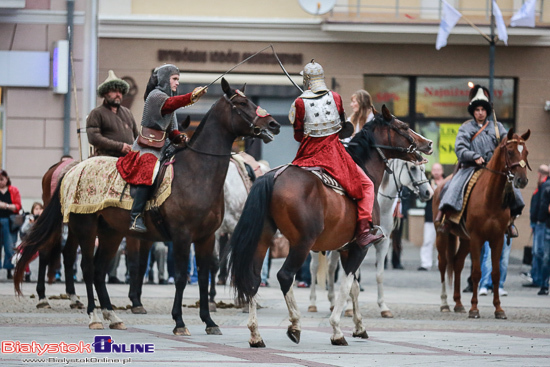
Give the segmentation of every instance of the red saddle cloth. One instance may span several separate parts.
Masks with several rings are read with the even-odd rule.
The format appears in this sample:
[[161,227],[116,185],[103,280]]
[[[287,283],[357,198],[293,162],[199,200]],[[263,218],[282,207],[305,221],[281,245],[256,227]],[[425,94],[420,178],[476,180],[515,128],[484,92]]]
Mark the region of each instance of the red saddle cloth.
[[146,153],[142,154],[136,151],[131,151],[125,156],[119,158],[116,164],[117,170],[125,181],[133,185],[147,185],[151,186],[153,183],[155,175],[155,171],[158,170],[158,166],[159,162],[156,156],[150,153]]

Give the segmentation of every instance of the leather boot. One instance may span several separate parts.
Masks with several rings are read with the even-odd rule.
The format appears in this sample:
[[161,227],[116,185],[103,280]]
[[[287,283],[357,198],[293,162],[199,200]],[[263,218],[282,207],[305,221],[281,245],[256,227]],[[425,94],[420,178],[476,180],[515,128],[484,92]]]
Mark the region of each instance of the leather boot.
[[371,222],[366,219],[362,219],[357,222],[356,236],[356,240],[357,244],[361,247],[369,247],[378,241],[384,238],[384,234],[376,234]]
[[149,197],[150,187],[145,185],[141,185],[136,187],[137,188],[130,214],[130,230],[133,231],[142,233],[147,231],[146,227],[143,220],[143,212],[147,201]]

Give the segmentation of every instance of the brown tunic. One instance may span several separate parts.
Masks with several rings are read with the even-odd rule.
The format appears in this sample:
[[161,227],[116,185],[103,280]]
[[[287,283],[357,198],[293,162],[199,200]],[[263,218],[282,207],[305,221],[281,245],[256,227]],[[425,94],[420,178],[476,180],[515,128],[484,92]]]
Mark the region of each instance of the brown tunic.
[[104,102],[102,105],[92,110],[87,119],[87,134],[89,143],[95,147],[95,156],[107,156],[120,157],[124,155],[122,152],[123,143],[132,145],[138,134],[137,125],[131,112],[128,108],[121,106],[118,109],[116,114],[112,112],[109,105]]

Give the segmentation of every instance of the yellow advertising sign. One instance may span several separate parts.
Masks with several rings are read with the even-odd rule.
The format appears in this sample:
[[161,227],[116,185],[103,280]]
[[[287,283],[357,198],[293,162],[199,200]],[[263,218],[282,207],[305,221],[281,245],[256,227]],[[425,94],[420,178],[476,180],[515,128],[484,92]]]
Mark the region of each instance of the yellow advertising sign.
[[455,142],[457,134],[459,129],[462,124],[457,124],[446,123],[438,125],[440,129],[439,136],[439,155],[440,163],[443,164],[454,165],[457,161],[455,150]]

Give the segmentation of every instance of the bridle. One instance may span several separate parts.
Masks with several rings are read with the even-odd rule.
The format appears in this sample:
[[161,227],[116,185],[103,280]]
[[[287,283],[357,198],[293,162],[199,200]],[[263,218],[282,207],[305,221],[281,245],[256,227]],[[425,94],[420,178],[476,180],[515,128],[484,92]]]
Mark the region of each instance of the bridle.
[[514,178],[514,174],[512,173],[512,169],[517,166],[523,168],[527,166],[531,171],[531,168],[526,160],[520,159],[518,162],[510,163],[510,159],[507,153],[506,146],[511,143],[515,143],[523,145],[525,150],[525,141],[522,139],[511,139],[509,140],[503,141],[498,145],[501,150],[505,150],[504,154],[505,158],[505,170],[504,172],[491,169],[486,166],[482,166],[482,168],[492,173],[501,175],[505,176],[508,182],[511,183]]
[[[259,106],[258,105],[255,112],[256,116],[252,119],[247,115],[242,112],[233,102],[233,98],[237,96],[246,97],[240,90],[236,89],[234,94],[230,97],[224,94],[224,98],[228,103],[231,107],[231,132],[236,135],[234,124],[234,118],[233,112],[236,112],[239,117],[249,125],[248,128],[250,128],[253,136],[258,138],[267,130],[256,125],[258,119],[264,117],[271,116],[267,111]],[[192,151],[201,154],[209,155],[214,156],[231,156],[231,153],[227,154],[222,154],[205,152],[194,148],[190,145],[185,146]]]
[[[396,151],[403,153],[412,154],[417,152],[417,146],[413,138],[409,134],[405,133],[397,127],[393,125],[396,117],[392,116],[392,120],[388,122],[384,120],[384,122],[388,124],[389,128],[391,128],[387,130],[388,138],[388,145],[373,144],[373,146],[379,154],[385,165],[385,169],[388,174],[392,174],[393,172],[389,167],[388,160],[384,154],[381,149],[391,150]],[[390,129],[393,130],[398,134],[402,136],[407,139],[410,144],[408,148],[393,146],[391,142],[391,136]]]
[[[401,167],[401,169],[398,174],[394,173],[390,174],[393,176],[394,183],[397,190],[397,196],[393,197],[393,196],[386,195],[379,192],[380,195],[386,198],[391,199],[399,198],[404,199],[408,198],[408,195],[406,196],[403,195],[403,189],[407,185],[399,184],[396,177],[401,177],[401,175],[406,166],[409,177],[414,188],[413,192],[416,196],[420,191],[419,187],[425,183],[429,183],[429,179],[425,179],[417,181],[414,179],[407,162],[403,162],[405,163]],[[392,172],[394,167],[393,167],[395,160],[389,163],[392,167]]]

